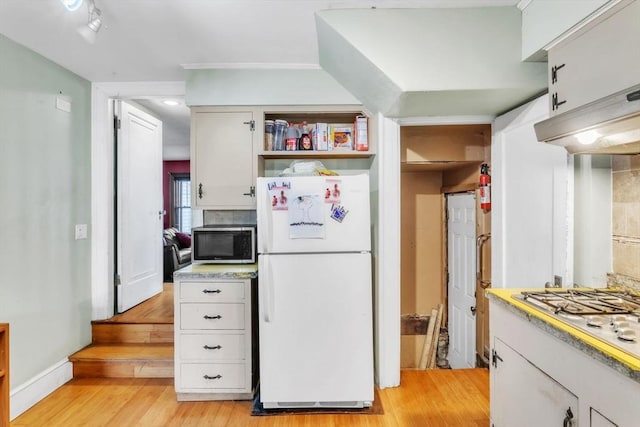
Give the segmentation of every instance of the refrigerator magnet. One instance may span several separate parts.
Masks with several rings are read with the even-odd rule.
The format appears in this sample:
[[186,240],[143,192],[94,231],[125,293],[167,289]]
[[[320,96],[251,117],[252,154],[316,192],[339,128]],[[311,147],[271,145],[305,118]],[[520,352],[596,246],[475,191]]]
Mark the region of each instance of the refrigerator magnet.
[[349,211],[344,208],[343,206],[335,204],[333,204],[331,208],[331,212],[330,217],[338,222],[342,222],[348,213]]

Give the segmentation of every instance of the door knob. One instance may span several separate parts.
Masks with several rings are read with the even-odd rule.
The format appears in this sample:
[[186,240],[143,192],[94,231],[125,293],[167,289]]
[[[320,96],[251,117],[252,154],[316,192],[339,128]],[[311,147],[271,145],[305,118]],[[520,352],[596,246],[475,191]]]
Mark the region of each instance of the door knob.
[[470,307],[470,310],[472,314],[473,315],[475,316],[477,308],[475,306],[471,306],[473,307]]

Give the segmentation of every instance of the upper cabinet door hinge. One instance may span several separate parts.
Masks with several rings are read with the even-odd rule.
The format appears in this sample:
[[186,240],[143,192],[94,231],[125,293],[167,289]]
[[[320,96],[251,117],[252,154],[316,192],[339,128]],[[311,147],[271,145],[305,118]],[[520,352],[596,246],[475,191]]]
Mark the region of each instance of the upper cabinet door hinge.
[[248,121],[242,123],[244,124],[249,124],[250,126],[250,131],[255,131],[255,120],[252,120]]
[[116,129],[120,129],[121,127],[121,121],[118,117],[114,117],[114,128]]

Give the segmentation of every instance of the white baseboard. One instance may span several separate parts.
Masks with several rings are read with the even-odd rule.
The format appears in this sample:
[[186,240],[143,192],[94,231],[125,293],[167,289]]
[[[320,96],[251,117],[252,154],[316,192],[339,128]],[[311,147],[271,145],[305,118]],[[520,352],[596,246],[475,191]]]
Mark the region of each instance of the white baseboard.
[[14,389],[10,393],[10,420],[13,420],[48,395],[65,383],[72,379],[73,375],[72,363],[68,359],[64,359]]

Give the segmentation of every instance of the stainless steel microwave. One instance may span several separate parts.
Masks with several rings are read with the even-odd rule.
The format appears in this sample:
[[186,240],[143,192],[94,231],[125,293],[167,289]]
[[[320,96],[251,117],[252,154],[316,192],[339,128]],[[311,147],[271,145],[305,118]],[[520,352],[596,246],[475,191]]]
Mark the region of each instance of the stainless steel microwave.
[[256,225],[209,225],[192,229],[192,263],[239,264],[250,264],[256,262]]

